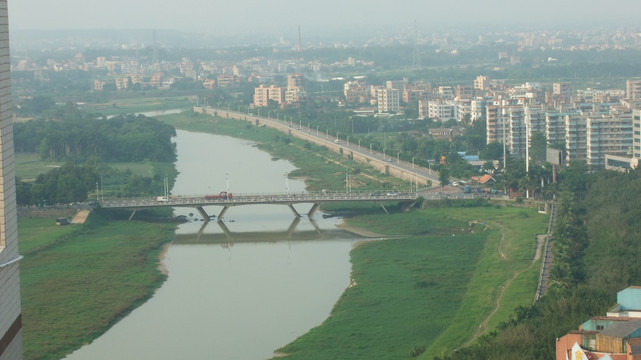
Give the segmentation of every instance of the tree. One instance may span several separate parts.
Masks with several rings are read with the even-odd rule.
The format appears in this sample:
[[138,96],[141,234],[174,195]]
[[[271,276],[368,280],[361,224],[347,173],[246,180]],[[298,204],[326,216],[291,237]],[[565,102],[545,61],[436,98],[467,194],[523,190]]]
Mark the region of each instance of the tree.
[[449,184],[449,171],[447,168],[443,167],[439,170],[439,179],[441,186],[444,186]]
[[541,132],[533,132],[530,138],[530,148],[529,155],[532,161],[539,164],[543,163],[545,161],[546,155],[547,142],[545,134]]
[[498,142],[493,142],[489,144],[488,143],[484,150],[480,152],[480,158],[486,160],[497,160],[502,158],[503,156],[503,144]]

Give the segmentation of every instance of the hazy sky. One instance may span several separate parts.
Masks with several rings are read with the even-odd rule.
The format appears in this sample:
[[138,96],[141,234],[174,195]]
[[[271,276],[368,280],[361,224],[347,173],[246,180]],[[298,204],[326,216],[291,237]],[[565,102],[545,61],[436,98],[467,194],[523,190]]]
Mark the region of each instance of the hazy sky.
[[419,28],[427,28],[432,24],[440,26],[451,24],[458,26],[469,24],[474,26],[493,25],[531,25],[539,23],[578,23],[585,25],[594,22],[629,20],[641,13],[641,0],[529,0],[399,0],[395,1],[337,0],[167,0],[8,0],[11,29],[102,29],[106,28],[123,29],[170,29],[188,31],[226,33],[253,33],[264,27],[265,32],[276,32],[297,27],[299,23],[303,29],[323,29],[344,30],[408,25],[412,27],[415,20]]

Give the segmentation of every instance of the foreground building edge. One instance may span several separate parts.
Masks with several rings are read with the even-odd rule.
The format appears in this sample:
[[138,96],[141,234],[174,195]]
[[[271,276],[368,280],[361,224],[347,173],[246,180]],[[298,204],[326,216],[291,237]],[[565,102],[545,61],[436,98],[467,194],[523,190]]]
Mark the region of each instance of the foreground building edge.
[[0,0],[0,360],[18,360],[23,358],[22,337],[22,321],[20,295],[19,264],[20,256],[18,250],[17,217],[15,191],[15,185],[11,91],[9,45],[8,8],[7,0]]

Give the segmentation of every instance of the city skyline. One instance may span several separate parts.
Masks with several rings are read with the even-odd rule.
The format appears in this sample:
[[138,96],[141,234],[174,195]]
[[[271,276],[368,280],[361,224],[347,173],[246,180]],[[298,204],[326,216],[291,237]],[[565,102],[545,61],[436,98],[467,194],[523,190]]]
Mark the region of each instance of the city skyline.
[[588,4],[584,1],[572,0],[561,2],[550,0],[542,0],[534,6],[524,7],[522,3],[503,0],[488,0],[481,5],[471,0],[438,3],[410,0],[400,3],[389,3],[374,4],[361,0],[346,2],[327,0],[321,4],[311,1],[275,0],[271,2],[263,2],[255,0],[242,0],[231,2],[192,0],[160,3],[152,0],[115,0],[110,2],[91,0],[62,0],[54,2],[42,0],[23,0],[9,2],[10,26],[12,30],[36,29],[40,30],[109,29],[168,29],[192,32],[224,34],[237,34],[290,32],[300,24],[307,32],[338,32],[347,30],[358,32],[381,30],[394,27],[412,28],[415,24],[421,30],[437,27],[529,27],[558,27],[599,25],[604,23],[631,25],[634,15],[641,10],[641,2],[634,0],[615,0],[605,9],[597,3]]

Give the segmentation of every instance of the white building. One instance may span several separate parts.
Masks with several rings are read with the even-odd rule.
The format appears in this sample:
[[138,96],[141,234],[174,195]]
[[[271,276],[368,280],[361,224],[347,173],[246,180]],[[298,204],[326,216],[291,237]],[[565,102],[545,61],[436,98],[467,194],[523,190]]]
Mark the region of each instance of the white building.
[[454,104],[446,102],[435,100],[437,101],[428,101],[428,117],[435,121],[445,121],[456,118],[456,114],[457,106]]
[[400,91],[397,89],[393,89],[386,88],[382,89],[377,89],[377,98],[378,112],[383,113],[398,112],[400,109]]
[[591,116],[587,117],[586,146],[586,161],[589,166],[601,169],[605,168],[606,162],[606,154],[619,155],[627,155],[632,150],[633,142],[633,121],[632,112],[619,109],[613,109],[611,114]]

